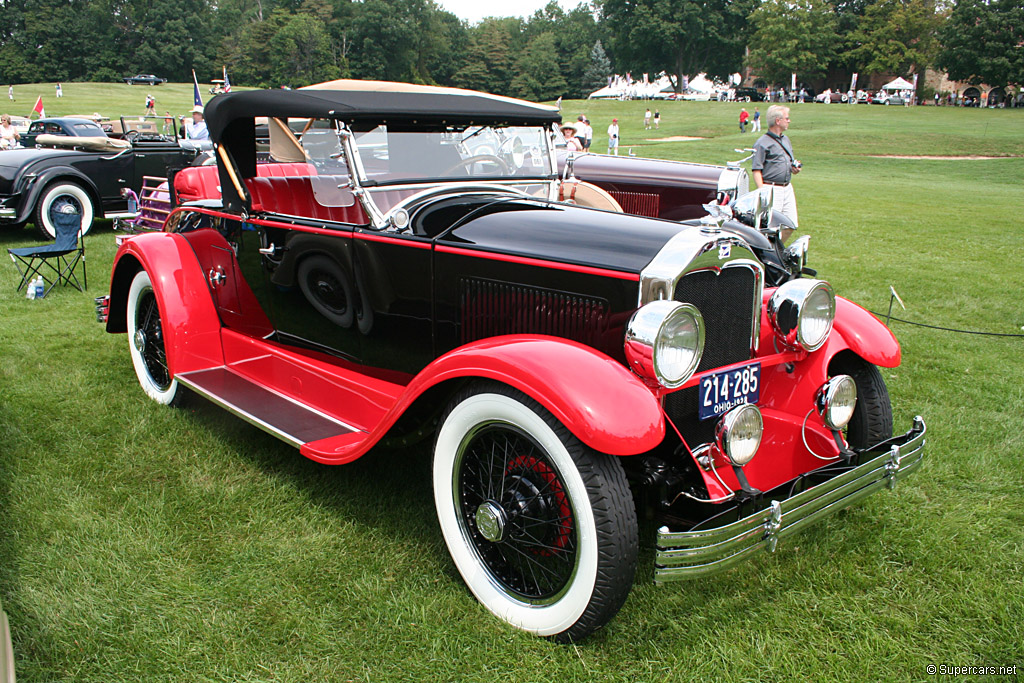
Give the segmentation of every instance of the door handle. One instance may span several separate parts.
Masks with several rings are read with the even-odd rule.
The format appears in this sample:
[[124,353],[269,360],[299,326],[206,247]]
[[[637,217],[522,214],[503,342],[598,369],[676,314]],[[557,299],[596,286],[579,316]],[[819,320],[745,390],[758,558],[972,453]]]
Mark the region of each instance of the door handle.
[[211,269],[208,274],[209,281],[212,287],[216,287],[222,285],[226,280],[226,276],[222,268],[218,266],[216,269]]
[[263,255],[269,256],[273,256],[278,248],[272,243],[268,247],[262,248],[262,247],[258,249],[259,253]]

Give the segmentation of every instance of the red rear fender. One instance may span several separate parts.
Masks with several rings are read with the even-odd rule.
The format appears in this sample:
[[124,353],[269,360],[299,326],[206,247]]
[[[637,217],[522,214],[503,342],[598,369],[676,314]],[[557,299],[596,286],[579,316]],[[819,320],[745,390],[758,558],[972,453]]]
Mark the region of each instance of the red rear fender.
[[172,375],[224,364],[220,338],[220,322],[201,268],[190,246],[181,236],[168,233],[148,233],[134,237],[123,244],[115,257],[110,290],[110,316],[107,329],[111,332],[125,332],[128,291],[136,272],[143,268],[149,273],[159,307],[169,367]]

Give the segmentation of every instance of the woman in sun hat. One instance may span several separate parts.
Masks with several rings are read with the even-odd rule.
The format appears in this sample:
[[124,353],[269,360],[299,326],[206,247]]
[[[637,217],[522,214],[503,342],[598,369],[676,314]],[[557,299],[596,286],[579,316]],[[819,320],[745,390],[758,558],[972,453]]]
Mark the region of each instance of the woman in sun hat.
[[583,150],[582,144],[579,141],[576,136],[577,131],[575,126],[571,124],[566,123],[561,125],[561,131],[564,137],[568,151],[571,152]]

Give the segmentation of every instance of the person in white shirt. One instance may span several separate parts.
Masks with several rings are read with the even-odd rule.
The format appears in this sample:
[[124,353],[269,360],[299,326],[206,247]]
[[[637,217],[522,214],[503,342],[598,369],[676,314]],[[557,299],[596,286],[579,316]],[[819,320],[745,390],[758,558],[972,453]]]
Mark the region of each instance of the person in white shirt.
[[203,116],[203,108],[200,106],[196,106],[191,110],[192,118],[191,123],[186,125],[186,138],[196,140],[209,140],[209,132]]
[[608,143],[608,154],[618,155],[619,139],[619,127],[617,122],[617,118],[613,118],[612,122],[608,127],[607,132],[609,140]]
[[561,129],[567,148],[569,152],[575,152],[582,151],[583,147],[577,136],[577,128],[571,124],[564,124]]
[[14,148],[19,145],[20,135],[12,123],[10,115],[3,115],[0,119],[0,149]]

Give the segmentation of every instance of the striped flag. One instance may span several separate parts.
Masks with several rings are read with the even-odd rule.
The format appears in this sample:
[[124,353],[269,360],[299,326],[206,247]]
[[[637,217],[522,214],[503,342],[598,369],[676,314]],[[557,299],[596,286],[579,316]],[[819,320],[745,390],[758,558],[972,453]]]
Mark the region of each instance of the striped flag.
[[231,87],[227,72],[226,71],[226,65],[223,68],[223,91],[228,94],[231,90]]

